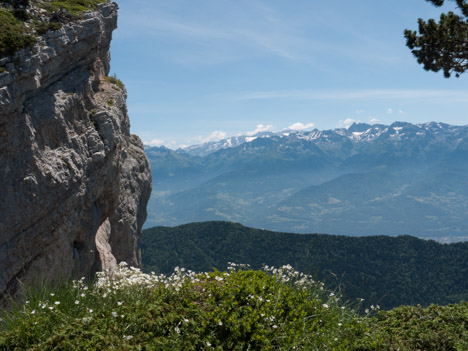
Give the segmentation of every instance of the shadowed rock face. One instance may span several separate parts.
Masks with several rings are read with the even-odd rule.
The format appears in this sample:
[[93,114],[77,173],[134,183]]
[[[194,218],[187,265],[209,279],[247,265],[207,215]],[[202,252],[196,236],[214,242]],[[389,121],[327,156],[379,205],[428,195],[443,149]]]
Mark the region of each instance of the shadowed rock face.
[[126,104],[126,90],[104,79],[109,71],[109,49],[112,33],[117,24],[117,6],[114,2],[100,5],[98,11],[85,13],[82,20],[65,25],[61,30],[46,33],[32,50],[24,50],[15,57],[2,59],[10,61],[6,65],[8,72],[0,73],[0,295],[17,293],[19,282],[28,284],[37,280],[87,276],[97,270],[110,268],[117,263],[124,260],[135,267],[141,265],[139,246],[142,225],[146,218],[146,206],[151,190],[151,172],[141,141],[130,133]]

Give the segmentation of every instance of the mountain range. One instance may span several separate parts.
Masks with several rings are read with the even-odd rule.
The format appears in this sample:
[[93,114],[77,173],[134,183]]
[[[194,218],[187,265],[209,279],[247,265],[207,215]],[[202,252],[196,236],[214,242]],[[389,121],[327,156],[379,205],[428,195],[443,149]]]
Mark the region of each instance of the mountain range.
[[153,175],[153,191],[148,207],[147,227],[158,225],[171,226],[191,222],[211,220],[223,220],[239,222],[252,227],[300,233],[325,233],[351,235],[394,235],[407,234],[449,242],[468,239],[468,126],[456,126],[433,122],[422,124],[396,122],[390,125],[355,123],[348,128],[320,131],[285,131],[278,133],[261,133],[254,136],[240,136],[175,150],[162,147],[146,147],[145,151],[150,161]]

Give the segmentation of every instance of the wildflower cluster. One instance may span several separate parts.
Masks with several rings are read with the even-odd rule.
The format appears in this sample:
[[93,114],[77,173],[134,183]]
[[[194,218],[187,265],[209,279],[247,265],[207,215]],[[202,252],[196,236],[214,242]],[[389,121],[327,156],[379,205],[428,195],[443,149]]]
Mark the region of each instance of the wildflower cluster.
[[76,349],[104,349],[113,348],[131,350],[147,347],[160,350],[274,350],[312,349],[329,350],[350,349],[352,344],[366,330],[353,310],[345,306],[339,297],[333,292],[326,291],[322,283],[316,282],[310,276],[297,272],[289,265],[278,268],[264,266],[263,271],[252,271],[245,265],[230,264],[226,272],[197,273],[177,267],[170,276],[143,273],[138,269],[122,263],[114,270],[98,273],[94,284],[81,279],[53,292],[41,292],[31,295],[17,314],[4,314],[3,330],[0,334],[0,349],[27,349],[33,347],[38,350],[71,348]]

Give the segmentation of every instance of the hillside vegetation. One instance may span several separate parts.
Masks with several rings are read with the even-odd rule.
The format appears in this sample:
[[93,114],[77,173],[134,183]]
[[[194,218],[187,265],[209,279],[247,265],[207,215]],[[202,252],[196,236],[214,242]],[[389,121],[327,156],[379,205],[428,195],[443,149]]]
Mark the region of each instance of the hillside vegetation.
[[426,309],[405,307],[375,315],[372,310],[358,316],[355,307],[345,303],[336,293],[324,289],[323,284],[287,265],[278,269],[272,267],[259,271],[247,270],[242,266],[231,264],[227,271],[196,274],[178,267],[171,276],[141,274],[139,270],[121,265],[112,273],[99,273],[96,282],[88,283],[82,279],[56,289],[45,288],[29,291],[24,304],[15,304],[13,309],[0,315],[0,350],[11,350],[215,350],[219,351],[266,350],[354,350],[358,351],[385,350],[424,350],[428,351],[453,350],[465,350],[468,345],[468,303],[445,307],[432,306]]
[[[40,36],[50,30],[57,30],[61,28],[62,24],[78,18],[83,11],[96,9],[97,4],[105,2],[107,0],[54,0],[50,1],[32,0],[0,0],[0,57],[12,55],[19,50],[34,45],[38,36]],[[0,66],[0,74],[6,69]]]
[[400,305],[422,305],[454,303],[468,299],[468,243],[444,244],[419,239],[409,236],[389,237],[385,236],[353,237],[326,235],[303,235],[277,232],[248,228],[239,224],[227,222],[205,222],[188,224],[176,227],[156,227],[143,231],[142,248],[143,270],[169,274],[176,266],[185,267],[195,271],[224,270],[229,262],[239,262],[250,264],[253,269],[260,269],[264,264],[278,267],[289,263],[300,271],[312,275],[334,289],[339,286],[346,298],[352,300],[364,298],[367,305],[378,304],[386,310]]

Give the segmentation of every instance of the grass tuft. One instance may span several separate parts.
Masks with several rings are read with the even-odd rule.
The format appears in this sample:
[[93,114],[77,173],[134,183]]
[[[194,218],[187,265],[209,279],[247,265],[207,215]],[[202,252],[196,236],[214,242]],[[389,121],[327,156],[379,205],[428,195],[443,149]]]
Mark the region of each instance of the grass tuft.
[[108,76],[104,77],[105,80],[110,83],[113,84],[119,88],[119,90],[124,88],[124,85],[122,81],[116,77],[116,76],[115,72],[112,76]]

